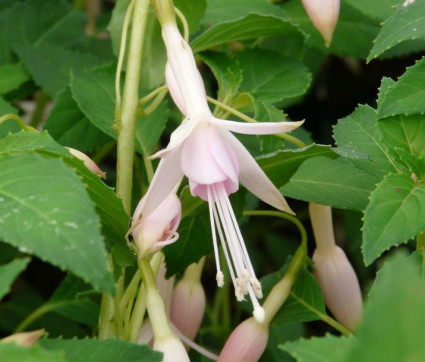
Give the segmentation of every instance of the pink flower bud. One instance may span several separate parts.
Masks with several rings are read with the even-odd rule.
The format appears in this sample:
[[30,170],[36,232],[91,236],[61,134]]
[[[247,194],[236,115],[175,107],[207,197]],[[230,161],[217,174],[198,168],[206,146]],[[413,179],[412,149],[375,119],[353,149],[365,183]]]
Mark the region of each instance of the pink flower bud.
[[181,219],[181,203],[178,197],[172,192],[151,214],[142,214],[144,203],[144,197],[139,203],[134,213],[131,229],[135,242],[138,248],[140,257],[146,256],[159,250],[163,247],[174,242],[178,239],[178,234],[176,231]]
[[336,246],[331,250],[323,252],[317,249],[313,255],[313,261],[315,270],[314,274],[316,277],[322,291],[326,305],[340,323],[351,330],[355,329],[362,319],[362,295],[357,277],[352,267],[343,250],[340,247]]
[[198,281],[194,281],[184,278],[177,284],[174,290],[171,306],[171,320],[173,323],[181,333],[190,339],[193,340],[197,333],[202,322],[205,310],[206,299],[204,290],[202,284]]
[[332,40],[334,30],[339,16],[340,0],[302,0],[305,9],[312,22],[316,28],[321,34],[325,40],[325,44],[328,48]]
[[163,353],[163,362],[190,362],[187,352],[180,340],[172,335],[168,335],[167,337],[163,338],[155,338],[154,349]]
[[84,164],[88,169],[97,174],[102,178],[106,178],[106,176],[104,172],[100,170],[100,169],[92,159],[90,158],[85,154],[75,149],[67,147],[68,151],[75,157],[79,159],[84,162]]
[[26,332],[16,333],[6,337],[0,340],[1,343],[9,343],[13,342],[21,346],[31,346],[35,344],[42,336],[46,334],[45,330],[43,329],[39,329],[41,330],[30,331],[32,332]]
[[267,345],[268,335],[268,328],[264,325],[260,324],[253,318],[249,318],[240,324],[231,334],[221,352],[218,361],[221,362],[254,362],[258,361]]

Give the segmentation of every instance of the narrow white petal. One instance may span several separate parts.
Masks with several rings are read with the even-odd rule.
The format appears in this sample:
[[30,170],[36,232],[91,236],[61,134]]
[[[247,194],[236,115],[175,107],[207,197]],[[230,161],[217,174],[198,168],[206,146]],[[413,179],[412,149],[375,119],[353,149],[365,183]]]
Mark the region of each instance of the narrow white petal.
[[168,156],[172,152],[183,143],[192,132],[194,128],[198,125],[198,122],[193,120],[185,119],[181,124],[181,125],[176,128],[171,135],[169,143],[165,149],[159,151],[153,155],[149,157],[150,159],[161,158]]
[[172,191],[174,187],[178,184],[183,176],[183,173],[181,169],[181,162],[180,162],[182,146],[169,153],[167,157],[162,159],[159,164],[149,188],[145,196],[143,205],[141,206],[142,214],[151,214]]
[[295,214],[288,205],[285,199],[259,166],[254,159],[239,140],[229,132],[221,130],[222,135],[233,150],[239,163],[240,172],[239,177],[240,183],[248,189],[252,193],[260,199],[270,205],[282,211],[292,214]]
[[260,135],[274,134],[283,133],[289,132],[297,128],[302,125],[305,121],[289,122],[269,122],[249,123],[224,120],[216,118],[213,118],[208,121],[217,126],[228,130],[233,132],[245,134]]

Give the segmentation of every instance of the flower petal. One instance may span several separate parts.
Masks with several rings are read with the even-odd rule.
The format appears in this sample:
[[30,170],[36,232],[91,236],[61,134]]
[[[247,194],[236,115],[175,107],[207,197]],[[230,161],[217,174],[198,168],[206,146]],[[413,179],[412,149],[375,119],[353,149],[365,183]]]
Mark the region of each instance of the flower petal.
[[209,122],[219,127],[233,132],[245,134],[261,135],[282,133],[289,132],[297,128],[302,125],[305,121],[289,122],[267,122],[249,123],[224,120],[216,118],[212,118]]
[[282,211],[292,214],[295,214],[288,205],[285,199],[259,166],[254,159],[240,141],[228,131],[221,130],[220,132],[234,152],[238,160],[240,173],[239,178],[240,183],[248,189],[252,193],[260,199],[270,205]]
[[185,119],[171,134],[169,143],[165,149],[159,151],[153,155],[149,157],[150,159],[161,158],[166,157],[180,145],[184,142],[198,124],[198,122],[190,119]]
[[178,184],[183,176],[180,160],[181,158],[182,146],[169,153],[167,157],[162,159],[159,164],[148,190],[144,198],[144,202],[140,206],[143,215],[147,215],[153,212],[172,191],[174,187]]
[[169,63],[167,62],[165,70],[165,74],[166,82],[171,96],[174,102],[179,109],[183,115],[186,115],[186,109],[183,97],[180,92],[178,84],[173,72]]

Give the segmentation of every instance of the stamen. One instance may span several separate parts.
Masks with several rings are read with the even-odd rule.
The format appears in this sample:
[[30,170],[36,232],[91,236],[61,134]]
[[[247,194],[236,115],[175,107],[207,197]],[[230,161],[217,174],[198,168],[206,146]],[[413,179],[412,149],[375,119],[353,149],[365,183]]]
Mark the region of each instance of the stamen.
[[216,274],[216,279],[218,287],[223,287],[224,285],[224,275],[222,271],[218,271]]
[[222,272],[221,271],[219,257],[217,241],[216,234],[216,230],[214,222],[214,218],[212,208],[213,210],[213,202],[211,198],[211,191],[209,186],[207,186],[208,203],[209,207],[210,221],[212,234],[214,251],[216,264],[217,274],[216,276],[217,284],[220,288],[224,285],[224,277]]

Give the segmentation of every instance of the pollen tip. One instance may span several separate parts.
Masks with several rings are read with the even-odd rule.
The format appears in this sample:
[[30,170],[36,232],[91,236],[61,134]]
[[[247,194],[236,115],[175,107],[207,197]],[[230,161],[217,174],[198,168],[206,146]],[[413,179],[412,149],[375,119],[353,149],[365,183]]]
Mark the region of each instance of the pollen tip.
[[224,276],[223,272],[219,271],[218,271],[216,275],[216,279],[218,287],[223,287],[224,285]]
[[265,317],[265,310],[260,306],[259,306],[255,308],[253,312],[253,315],[255,319],[258,323],[262,323],[264,321]]

